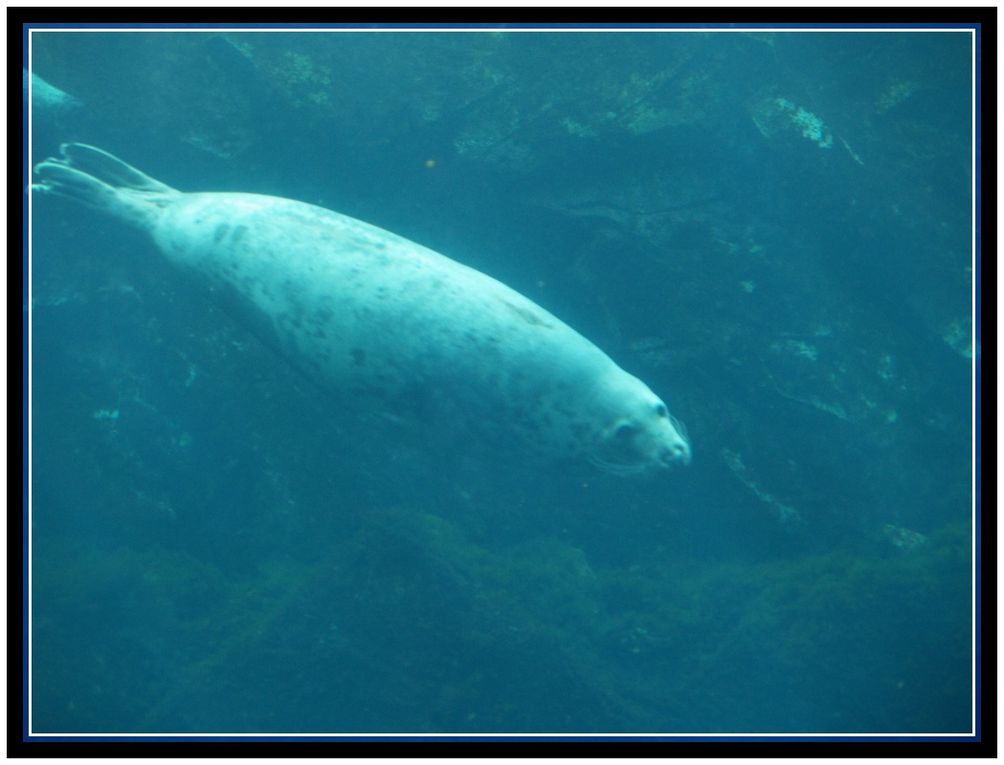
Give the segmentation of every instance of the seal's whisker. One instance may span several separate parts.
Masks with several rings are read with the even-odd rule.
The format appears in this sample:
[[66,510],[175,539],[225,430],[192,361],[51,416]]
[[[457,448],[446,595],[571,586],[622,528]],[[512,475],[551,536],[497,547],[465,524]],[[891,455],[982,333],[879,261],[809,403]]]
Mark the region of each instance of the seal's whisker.
[[591,455],[588,459],[590,463],[604,471],[612,474],[621,475],[633,475],[645,471],[645,466],[641,465],[628,465],[610,462],[603,459],[595,455]]
[[690,442],[689,433],[685,424],[670,414],[669,419],[675,429],[688,445]]

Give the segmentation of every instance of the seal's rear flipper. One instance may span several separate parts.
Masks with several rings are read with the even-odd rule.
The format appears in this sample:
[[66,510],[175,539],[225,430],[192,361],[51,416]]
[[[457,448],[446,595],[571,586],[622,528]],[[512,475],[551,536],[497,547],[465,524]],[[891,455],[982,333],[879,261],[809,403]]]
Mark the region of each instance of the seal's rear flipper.
[[34,172],[38,180],[32,184],[32,190],[67,197],[92,207],[107,211],[144,228],[149,226],[152,220],[166,203],[181,192],[157,181],[103,150],[88,145],[72,143],[60,146],[61,158],[49,158],[35,166]]
[[35,166],[34,171],[40,181],[32,184],[32,190],[67,197],[96,208],[103,209],[115,203],[115,189],[94,177],[76,169],[61,160],[48,159]]
[[90,145],[75,143],[68,143],[60,145],[60,152],[63,156],[63,161],[71,167],[89,174],[111,186],[118,188],[128,188],[143,191],[166,192],[174,193],[176,190],[150,177],[109,153]]

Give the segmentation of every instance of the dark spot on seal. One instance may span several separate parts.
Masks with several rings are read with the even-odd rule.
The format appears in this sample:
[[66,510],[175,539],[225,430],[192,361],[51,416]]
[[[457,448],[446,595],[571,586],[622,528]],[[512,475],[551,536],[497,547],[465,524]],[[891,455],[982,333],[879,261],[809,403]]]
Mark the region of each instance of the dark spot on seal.
[[229,225],[224,223],[225,224],[219,224],[215,227],[214,231],[213,238],[214,243],[219,243],[223,238],[226,234],[229,229]]
[[365,364],[365,360],[366,354],[364,350],[359,348],[355,348],[351,350],[351,355],[355,364],[358,366],[361,366]]
[[247,232],[247,225],[239,225],[235,227],[235,228],[231,236],[231,241],[235,243],[239,242]]
[[529,324],[536,326],[541,326],[549,328],[554,326],[541,316],[530,310],[524,307],[519,306],[504,300],[502,302],[512,311]]

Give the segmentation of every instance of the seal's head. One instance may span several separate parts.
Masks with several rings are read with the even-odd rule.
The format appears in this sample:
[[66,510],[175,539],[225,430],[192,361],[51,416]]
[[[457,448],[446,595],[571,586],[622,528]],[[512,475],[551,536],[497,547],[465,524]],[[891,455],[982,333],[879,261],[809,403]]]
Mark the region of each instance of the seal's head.
[[691,459],[691,447],[683,424],[671,416],[666,405],[641,381],[623,372],[617,379],[602,386],[603,394],[597,403],[604,423],[597,442],[588,457],[591,462],[605,471],[620,474],[640,473],[689,463]]

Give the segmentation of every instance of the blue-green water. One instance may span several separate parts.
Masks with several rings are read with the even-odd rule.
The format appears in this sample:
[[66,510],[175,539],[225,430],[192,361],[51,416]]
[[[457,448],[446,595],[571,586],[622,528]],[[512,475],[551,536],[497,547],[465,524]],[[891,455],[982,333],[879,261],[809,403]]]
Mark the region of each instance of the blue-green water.
[[32,71],[76,99],[34,105],[34,162],[71,140],[101,146],[178,189],[258,191],[320,204],[389,229],[499,278],[571,324],[653,388],[690,429],[693,465],[646,479],[597,474],[587,467],[437,440],[435,421],[363,428],[159,257],[144,235],[67,200],[35,197],[33,235],[32,723],[35,731],[958,732],[969,730],[971,703],[971,466],[970,51],[968,34],[382,34],[34,33]]

